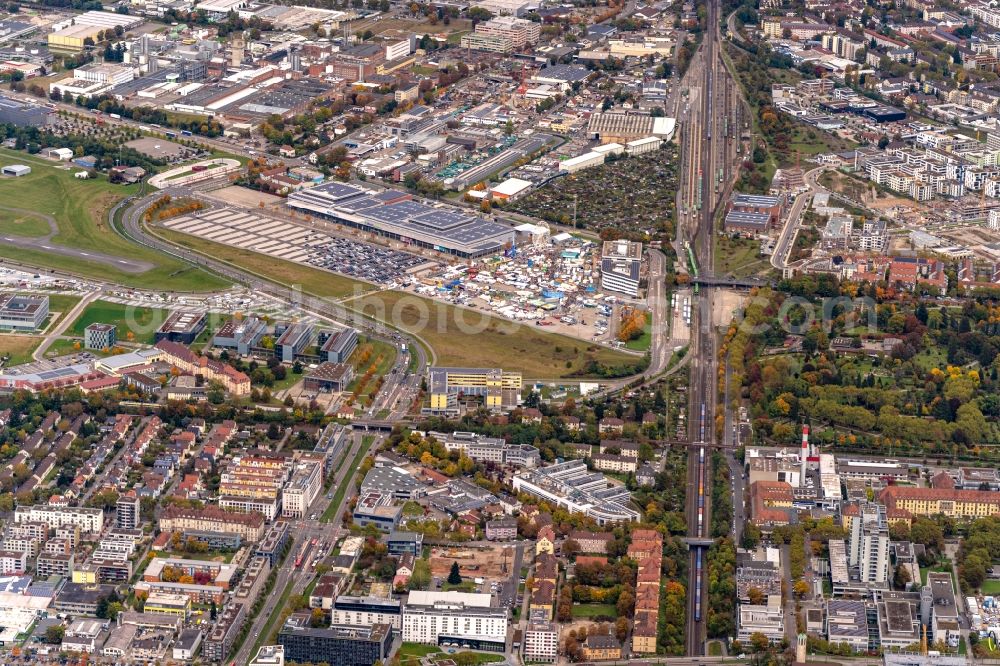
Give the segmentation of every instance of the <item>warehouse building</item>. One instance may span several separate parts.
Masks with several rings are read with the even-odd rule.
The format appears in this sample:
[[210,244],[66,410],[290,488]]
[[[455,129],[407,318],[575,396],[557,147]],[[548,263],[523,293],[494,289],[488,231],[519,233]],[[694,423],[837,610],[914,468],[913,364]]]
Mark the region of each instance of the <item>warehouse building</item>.
[[29,175],[31,172],[31,168],[26,165],[11,165],[2,167],[2,175],[6,176],[19,177]]
[[332,182],[290,194],[288,198],[288,206],[351,227],[417,246],[465,258],[484,256],[501,252],[514,241],[514,229],[455,208],[421,201],[406,193],[390,190],[376,192],[352,185]]
[[52,111],[44,106],[21,102],[12,98],[0,95],[0,123],[12,124],[19,127],[39,127],[47,124]]

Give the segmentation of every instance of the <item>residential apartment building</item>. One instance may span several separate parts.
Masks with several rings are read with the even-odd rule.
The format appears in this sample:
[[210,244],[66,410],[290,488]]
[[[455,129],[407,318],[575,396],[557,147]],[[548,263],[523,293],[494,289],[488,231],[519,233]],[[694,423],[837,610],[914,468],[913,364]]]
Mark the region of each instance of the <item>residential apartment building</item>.
[[258,513],[234,513],[212,506],[206,506],[200,509],[183,508],[175,506],[168,506],[163,511],[159,520],[161,531],[182,531],[189,530],[222,532],[239,534],[243,540],[255,542],[261,539],[264,532],[265,517]]
[[559,637],[558,628],[550,621],[530,621],[524,631],[522,649],[522,658],[525,663],[537,662],[552,663],[557,660]]
[[318,462],[300,462],[296,466],[288,483],[282,495],[282,516],[289,518],[303,518],[322,489],[323,476],[322,472],[323,466]]
[[75,507],[52,505],[35,505],[31,506],[18,506],[15,511],[15,523],[36,522],[46,523],[51,529],[68,525],[78,526],[82,532],[89,534],[99,534],[104,528],[104,515],[102,510],[95,508]]
[[859,569],[860,581],[876,584],[886,584],[888,580],[889,562],[889,545],[890,541],[885,506],[866,502],[860,506],[858,514],[850,517],[850,537],[848,543],[849,566]]

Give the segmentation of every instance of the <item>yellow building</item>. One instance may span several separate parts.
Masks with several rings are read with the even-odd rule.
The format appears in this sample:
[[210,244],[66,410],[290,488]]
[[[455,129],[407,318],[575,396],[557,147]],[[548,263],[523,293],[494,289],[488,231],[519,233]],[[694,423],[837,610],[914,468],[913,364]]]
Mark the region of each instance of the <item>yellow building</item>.
[[1000,491],[962,490],[947,488],[927,488],[896,486],[889,486],[882,491],[879,497],[889,510],[904,510],[915,516],[931,516],[940,514],[963,520],[971,520],[1000,514]]
[[150,593],[143,607],[143,613],[158,613],[172,615],[178,615],[182,617],[187,618],[191,610],[191,600],[189,596],[185,594],[181,594],[154,592]]
[[73,25],[55,32],[50,33],[47,38],[49,47],[53,49],[65,51],[69,50],[74,51],[79,51],[85,48],[87,39],[91,40],[91,44],[95,43],[98,35],[105,28],[92,25]]
[[544,553],[549,554],[554,554],[554,533],[551,527],[545,526],[539,532],[537,537],[535,553],[539,555]]
[[584,659],[588,661],[604,661],[621,659],[621,645],[615,636],[609,634],[599,635],[588,635],[582,649]]
[[75,568],[72,572],[72,582],[74,583],[88,585],[94,585],[98,583],[97,569],[84,565],[80,568]]
[[515,372],[506,372],[500,368],[456,368],[434,367],[429,370],[428,384],[430,399],[430,410],[436,412],[457,411],[457,400],[459,395],[483,397],[485,408],[496,411],[511,409],[518,405],[522,386],[522,374]]

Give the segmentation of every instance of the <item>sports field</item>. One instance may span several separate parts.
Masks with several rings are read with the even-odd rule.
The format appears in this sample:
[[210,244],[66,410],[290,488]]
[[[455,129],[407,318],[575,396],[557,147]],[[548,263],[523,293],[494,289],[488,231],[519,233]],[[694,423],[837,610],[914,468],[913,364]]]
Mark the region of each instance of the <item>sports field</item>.
[[33,170],[28,176],[0,178],[0,200],[3,210],[0,216],[0,231],[24,238],[19,242],[0,243],[0,256],[42,267],[47,267],[136,287],[178,291],[204,291],[230,287],[228,282],[156,251],[133,244],[115,232],[108,224],[107,215],[113,205],[135,190],[135,186],[113,185],[103,178],[80,180],[72,175],[76,168],[63,169],[57,164],[23,152],[0,149],[0,165],[26,164]]

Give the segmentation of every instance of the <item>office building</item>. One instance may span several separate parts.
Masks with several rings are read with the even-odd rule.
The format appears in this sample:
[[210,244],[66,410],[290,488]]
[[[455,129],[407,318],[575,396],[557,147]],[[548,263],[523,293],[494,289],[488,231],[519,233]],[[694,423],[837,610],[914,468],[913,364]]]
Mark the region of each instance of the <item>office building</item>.
[[97,323],[95,322],[85,327],[84,332],[84,348],[99,350],[111,349],[116,344],[116,326],[111,324]]
[[157,613],[180,616],[185,619],[189,616],[191,609],[191,599],[187,594],[183,594],[162,592],[151,592],[148,597],[143,608],[143,612]]
[[293,662],[324,662],[341,666],[370,666],[377,662],[388,663],[393,640],[393,629],[387,624],[375,624],[367,627],[351,626],[332,626],[328,628],[313,628],[308,625],[308,618],[304,616],[291,616],[283,626],[278,637],[279,644],[284,647],[286,659]]
[[740,604],[739,608],[737,632],[739,640],[744,643],[748,643],[751,636],[756,633],[764,634],[772,644],[780,643],[784,636],[784,620],[781,597],[777,595],[772,595],[767,598],[767,603],[763,605]]
[[358,343],[358,338],[357,331],[352,328],[346,328],[343,330],[334,332],[326,339],[321,348],[321,353],[326,356],[325,360],[332,363],[346,363],[356,347]]
[[234,350],[241,356],[251,355],[253,349],[257,347],[267,331],[266,323],[255,317],[251,316],[239,319],[235,318],[228,320],[218,329],[213,338],[213,346]]
[[402,506],[393,506],[393,500],[390,495],[376,492],[370,492],[359,495],[359,499],[352,515],[354,523],[359,526],[373,525],[382,532],[389,533],[398,527],[402,513]]
[[492,438],[469,432],[440,433],[432,432],[428,434],[443,443],[449,451],[457,450],[476,462],[491,463],[501,466],[506,465],[517,467],[535,468],[541,465],[540,451],[535,447],[530,445],[509,443],[502,438]]
[[292,363],[313,342],[313,328],[311,324],[305,323],[293,323],[282,331],[275,343],[275,353],[281,362]]
[[487,37],[498,37],[507,40],[513,49],[519,50],[529,45],[537,43],[540,35],[540,24],[535,22],[510,16],[499,16],[478,24],[472,34]]
[[155,333],[154,337],[155,343],[165,340],[186,345],[192,344],[204,329],[208,320],[205,313],[175,311],[171,313]]
[[601,266],[601,281],[602,289],[620,293],[637,298],[640,282],[642,255],[642,243],[623,240],[615,241],[605,241],[602,247]]
[[428,388],[431,413],[455,414],[459,412],[458,399],[460,394],[465,397],[473,396],[482,398],[484,406],[491,411],[500,411],[512,409],[520,403],[520,395],[522,387],[522,375],[516,372],[506,372],[500,368],[465,368],[433,367],[428,370]]
[[409,472],[401,467],[389,466],[378,466],[369,470],[362,482],[360,489],[360,495],[364,496],[373,493],[383,494],[399,500],[415,500],[426,495],[427,487],[421,483]]
[[257,653],[250,661],[249,666],[284,666],[285,662],[285,654],[284,647],[280,645],[265,645],[260,647]]
[[831,599],[827,604],[825,623],[826,635],[831,644],[847,644],[855,651],[864,651],[868,649],[870,636],[868,620],[868,614],[865,602],[856,600]]
[[41,329],[49,313],[49,296],[32,296],[8,293],[0,295],[0,330],[31,331]]
[[508,623],[507,609],[491,607],[492,595],[475,593],[411,591],[403,611],[403,641],[439,645],[467,646],[477,650],[501,652],[505,649]]

